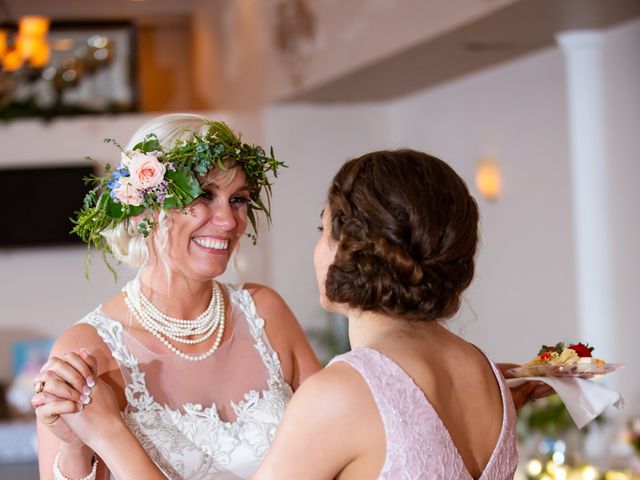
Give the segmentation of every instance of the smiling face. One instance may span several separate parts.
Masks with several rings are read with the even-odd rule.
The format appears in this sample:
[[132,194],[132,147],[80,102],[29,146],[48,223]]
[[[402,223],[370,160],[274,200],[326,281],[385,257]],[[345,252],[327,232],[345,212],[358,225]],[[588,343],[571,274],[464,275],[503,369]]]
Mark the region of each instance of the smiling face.
[[314,264],[317,284],[319,289],[321,306],[325,309],[334,312],[338,312],[338,306],[332,303],[326,296],[326,281],[328,269],[335,259],[337,243],[331,236],[331,216],[329,208],[327,206],[322,213],[322,221],[321,234],[317,241],[314,251]]
[[230,256],[247,227],[247,211],[250,195],[244,172],[238,168],[231,180],[217,176],[213,176],[213,182],[203,182],[204,194],[183,210],[176,210],[171,213],[173,225],[170,229],[166,252],[172,268],[188,278],[203,280],[208,280],[224,273]]

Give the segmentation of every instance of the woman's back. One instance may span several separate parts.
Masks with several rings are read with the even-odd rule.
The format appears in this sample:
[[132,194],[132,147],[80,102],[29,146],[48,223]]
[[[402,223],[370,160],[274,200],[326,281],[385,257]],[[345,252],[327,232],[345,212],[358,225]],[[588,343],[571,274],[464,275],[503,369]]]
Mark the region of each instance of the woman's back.
[[367,388],[359,391],[360,396],[372,396],[374,408],[367,408],[368,402],[362,402],[362,423],[381,423],[382,427],[372,436],[367,459],[344,472],[340,478],[360,478],[372,471],[379,471],[378,479],[415,478],[465,479],[478,478],[497,480],[512,478],[517,464],[517,454],[515,450],[515,415],[510,395],[500,374],[479,350],[448,332],[438,332],[425,343],[419,338],[384,341],[372,348],[359,348],[336,358],[331,364],[338,366],[342,362],[349,364],[366,383]]

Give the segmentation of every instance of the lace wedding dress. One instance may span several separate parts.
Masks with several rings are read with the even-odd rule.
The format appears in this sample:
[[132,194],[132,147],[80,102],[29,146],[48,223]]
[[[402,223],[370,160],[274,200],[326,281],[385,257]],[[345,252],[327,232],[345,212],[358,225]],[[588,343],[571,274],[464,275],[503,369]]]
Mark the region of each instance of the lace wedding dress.
[[99,307],[80,322],[92,325],[109,348],[123,375],[127,402],[123,415],[126,423],[161,470],[171,479],[192,479],[233,480],[250,478],[267,452],[285,408],[293,393],[283,376],[278,356],[270,345],[264,330],[264,321],[257,313],[255,304],[248,290],[226,285],[233,317],[230,334],[213,356],[201,362],[187,361],[170,352],[146,331],[132,330],[105,315]]
[[[360,348],[334,358],[331,363],[345,362],[358,371],[367,383],[381,415],[386,437],[386,457],[378,480],[472,480],[457,449],[444,425],[431,404],[409,375],[394,360],[371,348]],[[510,393],[502,376],[493,364],[491,364],[500,388],[503,406],[502,428],[493,453],[481,476],[480,480],[511,480],[514,476],[518,460],[516,449],[515,422],[515,412]]]

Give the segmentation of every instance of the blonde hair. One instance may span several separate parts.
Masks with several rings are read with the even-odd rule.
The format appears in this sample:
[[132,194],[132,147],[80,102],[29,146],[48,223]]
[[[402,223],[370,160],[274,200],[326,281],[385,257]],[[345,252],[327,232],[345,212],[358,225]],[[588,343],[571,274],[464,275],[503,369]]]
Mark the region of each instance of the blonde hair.
[[[157,226],[150,237],[146,238],[138,231],[135,219],[128,219],[119,223],[115,227],[103,230],[101,234],[105,239],[114,257],[119,261],[136,268],[144,267],[149,258],[149,241],[153,242],[162,263],[168,269],[168,260],[164,254],[167,248],[169,239],[169,232],[173,224],[171,212],[161,209],[157,214],[156,220]],[[171,149],[183,140],[189,141],[196,135],[205,135],[208,128],[208,119],[199,115],[182,113],[177,113],[159,116],[142,125],[132,136],[125,149],[127,151],[131,150],[149,134],[155,134],[163,149]],[[224,184],[232,182],[235,177],[237,170],[231,162],[223,162],[227,170],[223,171],[214,167],[200,180],[203,188],[213,184]]]

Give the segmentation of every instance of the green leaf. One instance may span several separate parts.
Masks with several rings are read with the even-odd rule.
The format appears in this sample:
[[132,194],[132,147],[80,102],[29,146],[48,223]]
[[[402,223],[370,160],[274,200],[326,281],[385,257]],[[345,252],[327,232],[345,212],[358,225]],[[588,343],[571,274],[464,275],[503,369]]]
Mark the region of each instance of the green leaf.
[[163,208],[181,208],[187,205],[204,193],[195,175],[189,169],[182,168],[175,171],[167,171],[165,177],[171,181],[169,191],[170,192],[165,199]]
[[148,134],[144,139],[144,140],[135,145],[132,150],[136,151],[140,151],[146,153],[148,153],[156,151],[160,151],[162,148],[158,139],[155,134]]
[[144,211],[144,206],[122,205],[124,204],[115,202],[111,197],[108,191],[104,191],[99,200],[98,205],[104,204],[105,211],[108,216],[115,219],[119,219],[131,217],[137,215],[143,211]]

